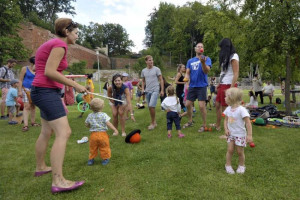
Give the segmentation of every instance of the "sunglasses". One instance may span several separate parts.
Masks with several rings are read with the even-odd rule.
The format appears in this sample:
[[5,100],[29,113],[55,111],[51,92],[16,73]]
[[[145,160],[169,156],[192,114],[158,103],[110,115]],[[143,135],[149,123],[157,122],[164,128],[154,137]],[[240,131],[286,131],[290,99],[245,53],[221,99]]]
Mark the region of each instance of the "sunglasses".
[[78,24],[76,22],[72,21],[71,22],[66,28],[66,29],[70,30],[70,28],[77,28],[78,26]]

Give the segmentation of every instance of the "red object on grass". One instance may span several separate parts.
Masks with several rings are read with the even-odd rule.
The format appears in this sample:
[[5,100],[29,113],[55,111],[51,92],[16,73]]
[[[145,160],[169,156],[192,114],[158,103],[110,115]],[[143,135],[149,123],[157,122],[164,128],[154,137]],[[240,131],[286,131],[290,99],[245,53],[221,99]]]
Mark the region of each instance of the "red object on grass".
[[251,148],[254,148],[255,146],[254,142],[250,142],[249,144]]

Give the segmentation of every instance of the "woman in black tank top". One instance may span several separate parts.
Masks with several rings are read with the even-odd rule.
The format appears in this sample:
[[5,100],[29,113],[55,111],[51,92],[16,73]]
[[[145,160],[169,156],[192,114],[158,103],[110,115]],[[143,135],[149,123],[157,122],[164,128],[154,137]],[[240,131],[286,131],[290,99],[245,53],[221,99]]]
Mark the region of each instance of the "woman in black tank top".
[[179,64],[177,70],[178,73],[177,74],[175,79],[176,87],[176,94],[179,99],[182,110],[183,109],[185,108],[185,104],[184,106],[183,102],[184,86],[185,82],[183,82],[184,76],[184,72],[185,74],[186,69],[185,65],[181,64]]

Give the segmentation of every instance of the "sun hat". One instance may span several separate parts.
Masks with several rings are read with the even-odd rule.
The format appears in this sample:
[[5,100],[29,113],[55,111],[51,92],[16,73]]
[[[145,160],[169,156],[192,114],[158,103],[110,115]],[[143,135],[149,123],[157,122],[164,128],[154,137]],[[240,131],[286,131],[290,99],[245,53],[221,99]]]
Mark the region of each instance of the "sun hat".
[[141,130],[137,129],[136,129],[132,131],[126,136],[125,141],[127,143],[139,143],[141,139],[140,132],[141,134]]
[[123,73],[122,74],[123,77],[128,77],[129,75],[129,74],[125,72]]

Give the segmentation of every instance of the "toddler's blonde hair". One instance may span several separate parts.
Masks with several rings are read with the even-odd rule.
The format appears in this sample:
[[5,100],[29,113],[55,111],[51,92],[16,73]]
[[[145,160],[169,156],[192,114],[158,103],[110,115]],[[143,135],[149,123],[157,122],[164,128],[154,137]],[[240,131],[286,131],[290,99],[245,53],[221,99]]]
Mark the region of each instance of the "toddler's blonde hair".
[[94,100],[93,98],[90,104],[91,110],[94,112],[98,112],[102,111],[102,110],[104,106],[104,102],[103,100],[98,98],[94,98]]
[[237,88],[233,87],[235,88],[230,88],[226,90],[226,95],[225,99],[226,103],[230,106],[237,106],[241,104],[242,99],[243,95],[243,91],[241,89]]
[[175,91],[173,86],[171,85],[167,87],[166,91],[168,96],[174,96],[175,95]]

